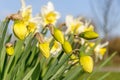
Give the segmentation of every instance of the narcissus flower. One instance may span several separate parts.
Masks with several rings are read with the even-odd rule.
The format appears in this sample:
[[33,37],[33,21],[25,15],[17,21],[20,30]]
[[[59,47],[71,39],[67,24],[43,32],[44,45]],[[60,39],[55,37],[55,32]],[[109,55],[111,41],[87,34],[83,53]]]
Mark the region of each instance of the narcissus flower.
[[74,19],[73,16],[69,15],[67,16],[66,17],[66,23],[67,29],[65,33],[66,34],[71,33],[71,34],[75,33],[73,34],[78,34],[79,30],[80,27],[83,26],[83,23],[79,21],[81,20],[78,18]]
[[99,57],[101,61],[101,59],[102,59],[107,50],[105,47],[106,46],[110,43],[108,42],[106,42],[102,44],[99,44],[95,47],[94,52],[96,56],[96,61],[97,61]]
[[49,58],[50,54],[50,52],[49,43],[47,42],[43,42],[45,43],[40,43],[39,46],[40,50],[42,53],[46,58]]
[[85,31],[87,32],[83,32],[79,34],[79,37],[81,37],[85,39],[90,40],[98,38],[99,35],[95,32],[93,31]]
[[61,31],[57,28],[53,26],[55,25],[49,24],[45,26],[48,27],[51,33],[55,40],[61,43],[62,45],[64,42],[64,36],[62,32],[63,31]]
[[42,22],[43,26],[47,25],[48,24],[53,24],[53,26],[60,17],[60,14],[56,11],[55,10],[53,4],[50,2],[48,2],[48,4],[42,7],[41,12],[41,16],[43,20]]
[[16,19],[16,18],[12,20],[14,20],[13,29],[15,36],[20,39],[23,40],[28,36],[28,34],[32,32],[32,33],[36,31],[34,30],[37,30],[38,26],[39,25],[38,20],[40,21],[41,18],[39,17],[34,17],[33,19],[32,14],[32,7],[30,6],[25,6],[25,4],[24,0],[20,0],[22,1],[22,7],[17,15],[21,16],[21,19]]
[[14,47],[12,43],[7,43],[6,46],[6,53],[11,56],[14,54]]
[[28,31],[26,25],[23,21],[18,20],[14,21],[13,30],[13,31],[16,37],[22,40],[25,39],[29,32]]
[[72,52],[72,47],[70,43],[66,40],[65,40],[63,45],[62,43],[62,46],[64,50],[67,54]]
[[37,32],[35,35],[36,39],[39,41],[38,46],[39,47],[42,54],[45,58],[49,58],[50,57],[50,53],[49,40],[48,42],[43,40],[43,38],[42,34],[41,34]]
[[80,59],[80,63],[82,66],[84,70],[85,71],[89,73],[91,73],[93,70],[93,60],[91,56],[81,56]]
[[62,32],[63,31],[61,31],[58,29],[54,27],[53,34],[54,38],[59,42],[62,44],[64,43],[64,36]]
[[54,42],[54,43],[50,51],[51,54],[56,55],[62,48],[61,44],[59,42],[55,41]]

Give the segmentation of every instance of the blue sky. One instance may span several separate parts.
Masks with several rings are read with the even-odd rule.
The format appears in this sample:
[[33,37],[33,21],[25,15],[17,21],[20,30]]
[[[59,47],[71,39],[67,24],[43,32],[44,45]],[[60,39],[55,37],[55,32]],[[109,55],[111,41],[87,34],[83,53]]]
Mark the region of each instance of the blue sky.
[[[92,0],[70,0],[72,1],[68,0],[26,0],[27,5],[32,5],[33,9],[33,15],[38,14],[36,13],[40,12],[41,5],[42,7],[45,3],[46,5],[48,1],[54,2],[53,3],[54,5],[56,10],[61,13],[62,18],[60,19],[65,19],[65,16],[69,14],[73,15],[74,16],[79,16],[77,15],[85,16],[90,17],[88,18],[94,17],[92,10],[90,6],[90,1]],[[21,7],[20,0],[0,0],[0,19],[3,19],[8,15],[12,13],[16,13]],[[120,28],[119,26],[119,28],[115,30],[112,34],[117,35],[119,34],[120,36],[120,31],[119,33]]]

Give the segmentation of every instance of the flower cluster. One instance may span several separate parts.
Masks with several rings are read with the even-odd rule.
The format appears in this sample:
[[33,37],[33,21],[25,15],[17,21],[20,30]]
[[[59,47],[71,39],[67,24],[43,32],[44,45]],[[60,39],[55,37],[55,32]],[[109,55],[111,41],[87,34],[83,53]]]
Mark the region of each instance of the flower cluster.
[[[57,26],[57,21],[60,17],[60,13],[56,11],[52,3],[50,2],[48,2],[48,4],[43,6],[41,9],[40,15],[38,15],[34,17],[32,15],[32,6],[26,6],[24,0],[22,0],[22,8],[20,9],[18,13],[10,15],[8,18],[12,20],[13,20],[13,31],[15,36],[20,40],[25,40],[30,34],[34,35],[33,38],[36,38],[38,41],[38,47],[40,51],[40,55],[41,54],[47,59],[51,58],[49,57],[54,57],[59,55],[61,53],[65,53],[70,56],[68,63],[71,64],[77,65],[81,65],[84,71],[91,73],[93,71],[93,67],[94,63],[93,59],[91,55],[94,55],[94,53],[96,57],[102,59],[103,55],[105,54],[106,50],[105,46],[109,45],[108,44],[108,42],[104,44],[98,44],[92,41],[92,40],[97,38],[99,37],[98,33],[96,33],[94,29],[94,25],[89,21],[85,19],[82,17],[75,18],[71,15],[66,16],[65,22],[65,26],[61,26],[63,27],[61,28],[66,27],[67,29],[63,31],[58,27]],[[8,45],[7,43],[6,50],[7,54],[10,55],[14,55],[14,46],[12,45]],[[89,52],[93,49],[92,53]],[[49,34],[49,38],[48,36]]]

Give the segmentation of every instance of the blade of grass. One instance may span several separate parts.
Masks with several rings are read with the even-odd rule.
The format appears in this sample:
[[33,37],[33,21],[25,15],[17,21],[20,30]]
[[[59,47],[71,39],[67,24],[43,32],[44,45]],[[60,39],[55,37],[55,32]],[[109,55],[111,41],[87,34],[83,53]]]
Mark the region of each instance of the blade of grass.
[[65,74],[65,78],[62,80],[74,80],[75,77],[78,76],[78,73],[79,75],[82,69],[80,66],[76,66],[74,67]]
[[103,80],[108,76],[109,76],[111,72],[108,72],[106,73],[97,79],[99,80]]
[[1,51],[4,44],[6,34],[8,26],[10,20],[8,19],[6,19],[3,23],[4,30],[2,34],[2,39],[0,41],[0,51]]
[[30,78],[37,66],[38,64],[39,66],[39,59],[38,59],[35,66],[33,66],[35,67],[31,69],[22,80],[28,80]]

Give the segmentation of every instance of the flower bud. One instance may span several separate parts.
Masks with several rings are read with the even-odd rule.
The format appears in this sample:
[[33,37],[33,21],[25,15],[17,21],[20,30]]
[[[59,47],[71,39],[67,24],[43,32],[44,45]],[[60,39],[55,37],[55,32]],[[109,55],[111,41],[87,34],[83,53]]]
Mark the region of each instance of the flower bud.
[[6,46],[6,53],[11,56],[14,54],[14,48],[12,44],[13,43],[7,43]]
[[72,51],[72,47],[70,43],[66,40],[65,40],[63,45],[62,43],[62,46],[65,52],[67,53],[71,53]]
[[56,40],[62,44],[64,43],[64,35],[63,34],[59,29],[55,28],[54,29],[53,35]]
[[81,56],[80,59],[80,63],[82,66],[84,70],[85,71],[91,73],[93,70],[93,60],[91,56]]
[[50,52],[49,43],[45,42],[44,43],[40,43],[39,46],[41,53],[47,58],[49,58],[50,54]]
[[79,36],[85,39],[90,40],[98,38],[99,35],[95,32],[93,31],[85,31],[87,32],[82,32]]

